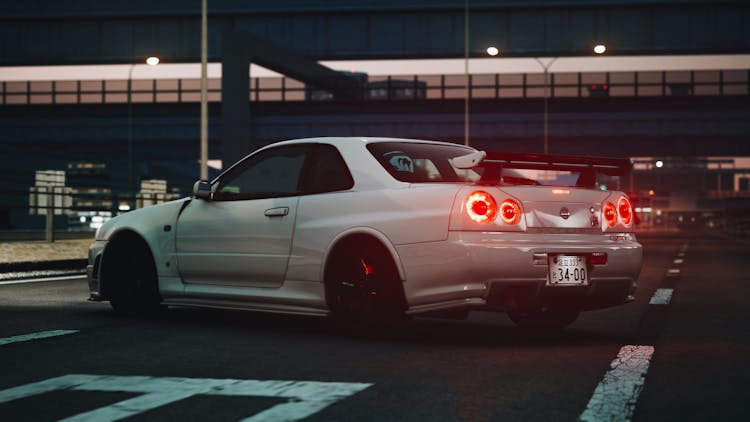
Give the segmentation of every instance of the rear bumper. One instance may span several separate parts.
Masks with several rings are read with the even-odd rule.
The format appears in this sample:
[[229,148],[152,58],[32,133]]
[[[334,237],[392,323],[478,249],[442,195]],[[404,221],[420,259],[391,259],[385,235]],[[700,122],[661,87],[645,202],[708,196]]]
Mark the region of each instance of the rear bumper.
[[[401,246],[397,248],[406,274],[405,293],[411,314],[455,308],[465,308],[502,310],[544,306],[571,306],[584,310],[604,308],[632,301],[637,287],[636,283],[642,260],[642,248],[633,234],[543,234],[488,232],[455,232],[450,232],[446,241]],[[589,266],[589,284],[585,286],[547,286],[547,255],[558,253],[580,255],[595,253],[607,253],[606,265]]]

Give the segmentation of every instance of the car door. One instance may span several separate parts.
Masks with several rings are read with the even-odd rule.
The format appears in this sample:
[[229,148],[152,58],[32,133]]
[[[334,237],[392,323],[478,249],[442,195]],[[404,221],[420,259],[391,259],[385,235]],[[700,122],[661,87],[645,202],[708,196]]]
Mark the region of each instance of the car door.
[[299,198],[299,188],[302,171],[310,148],[303,145],[272,147],[250,156],[221,175],[212,185],[212,196],[210,200],[194,198],[185,208],[179,217],[176,229],[176,258],[178,269],[184,283],[258,287],[278,287],[283,283],[291,247]]

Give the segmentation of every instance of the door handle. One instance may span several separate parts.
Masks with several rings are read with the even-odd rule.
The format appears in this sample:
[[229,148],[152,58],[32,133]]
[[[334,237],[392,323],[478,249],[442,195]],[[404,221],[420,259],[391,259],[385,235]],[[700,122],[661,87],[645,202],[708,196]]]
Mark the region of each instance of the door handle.
[[276,208],[269,209],[264,212],[265,217],[281,217],[285,216],[289,214],[289,208],[287,207],[278,207]]

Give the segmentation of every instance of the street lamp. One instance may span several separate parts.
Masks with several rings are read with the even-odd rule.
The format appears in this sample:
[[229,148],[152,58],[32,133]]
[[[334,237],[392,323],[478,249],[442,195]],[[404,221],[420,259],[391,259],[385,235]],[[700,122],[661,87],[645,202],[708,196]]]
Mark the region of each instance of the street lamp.
[[[543,122],[543,142],[544,154],[549,154],[549,143],[548,139],[549,135],[548,120],[548,100],[549,78],[549,70],[553,64],[557,61],[559,57],[554,57],[550,59],[545,63],[539,57],[534,57],[534,60],[542,67],[544,74],[544,88],[543,101],[544,105]],[[593,50],[598,56],[606,52],[606,46],[603,44],[597,44]],[[490,46],[485,50],[489,56],[497,56],[500,52],[498,48],[494,46]]]
[[200,180],[208,180],[208,170],[207,166],[208,154],[208,117],[207,94],[207,0],[202,0],[201,31],[201,59],[200,100],[201,104],[200,109]]
[[469,110],[470,85],[469,68],[469,0],[465,0],[464,5],[464,51],[465,55],[464,60],[464,80],[465,88],[464,111],[464,143],[467,147],[470,143],[469,139],[470,133]]
[[[133,150],[132,119],[132,74],[137,63],[131,63],[128,74],[127,94],[128,108],[128,189],[134,189],[133,170]],[[146,59],[146,63],[150,66],[156,66],[161,60],[155,56],[151,56]]]
[[548,133],[548,84],[549,69],[559,57],[555,57],[545,63],[539,58],[535,57],[534,60],[543,68],[544,74],[544,90],[543,101],[544,105],[543,124],[543,128],[544,154],[549,154]]

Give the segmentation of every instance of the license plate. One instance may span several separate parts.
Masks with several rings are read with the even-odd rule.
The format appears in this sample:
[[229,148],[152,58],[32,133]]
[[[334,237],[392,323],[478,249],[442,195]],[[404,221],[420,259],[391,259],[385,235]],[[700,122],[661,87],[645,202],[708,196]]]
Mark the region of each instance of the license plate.
[[575,285],[579,286],[584,285],[588,285],[588,276],[587,265],[585,256],[567,255],[549,255],[548,262],[548,285]]

